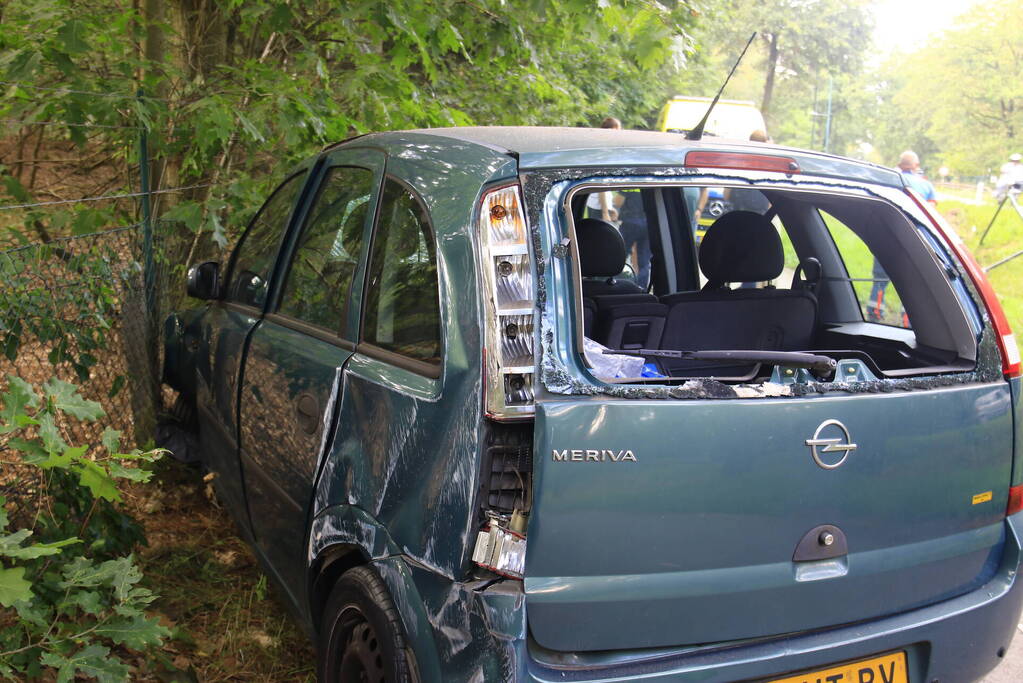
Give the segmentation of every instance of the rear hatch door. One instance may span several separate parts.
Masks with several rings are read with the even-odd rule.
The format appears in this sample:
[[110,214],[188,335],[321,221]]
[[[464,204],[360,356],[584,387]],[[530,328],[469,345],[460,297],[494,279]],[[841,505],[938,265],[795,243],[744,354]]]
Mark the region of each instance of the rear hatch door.
[[[551,396],[537,402],[535,498],[529,531],[525,583],[529,624],[539,645],[561,651],[615,649],[716,642],[794,632],[869,619],[945,599],[978,586],[991,576],[1000,558],[1011,463],[1012,425],[1008,384],[1001,382],[886,394],[834,394],[803,397],[674,401]],[[822,524],[837,527],[848,551],[830,559],[794,561],[797,544]],[[855,450],[817,451],[829,467],[848,453],[842,465],[828,469],[817,464],[806,441],[816,438],[856,444]],[[842,422],[849,439],[832,421]]]

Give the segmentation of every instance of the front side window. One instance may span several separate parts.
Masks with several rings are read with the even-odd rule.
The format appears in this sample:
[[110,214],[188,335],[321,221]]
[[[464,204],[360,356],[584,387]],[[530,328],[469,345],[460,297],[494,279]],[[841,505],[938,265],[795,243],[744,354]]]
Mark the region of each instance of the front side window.
[[373,189],[373,173],[366,169],[350,167],[332,167],[327,173],[312,211],[300,237],[284,287],[279,312],[289,316],[342,334],[349,306],[351,284],[357,267],[362,247],[363,231]]
[[439,296],[435,242],[425,209],[410,190],[389,178],[385,183],[377,225],[372,247],[363,326],[364,340],[381,348],[430,364],[439,364],[441,350]]
[[265,203],[235,249],[224,300],[260,308],[265,301],[270,277],[282,236],[287,227],[292,210],[305,178],[305,170],[286,180]]

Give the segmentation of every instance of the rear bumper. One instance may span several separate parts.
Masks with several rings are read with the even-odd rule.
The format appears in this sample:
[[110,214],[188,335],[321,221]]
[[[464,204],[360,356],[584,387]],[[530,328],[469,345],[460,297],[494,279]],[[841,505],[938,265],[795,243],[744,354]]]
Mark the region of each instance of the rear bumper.
[[524,680],[540,682],[563,681],[588,681],[727,682],[768,679],[793,671],[822,669],[839,662],[861,659],[885,652],[906,650],[911,683],[926,683],[936,680],[946,683],[964,683],[978,679],[997,665],[1011,642],[1023,607],[1023,591],[1017,578],[1023,544],[1023,512],[1008,519],[1002,563],[994,577],[979,589],[941,603],[885,618],[829,630],[726,647],[632,651],[628,653],[545,653],[535,646],[527,648]]

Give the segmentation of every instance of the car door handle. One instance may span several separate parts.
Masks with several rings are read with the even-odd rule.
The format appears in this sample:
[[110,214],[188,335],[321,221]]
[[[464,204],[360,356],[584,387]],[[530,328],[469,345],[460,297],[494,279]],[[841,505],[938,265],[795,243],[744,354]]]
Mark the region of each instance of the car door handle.
[[307,434],[314,434],[317,429],[320,415],[319,404],[316,398],[308,393],[302,393],[296,401],[296,415],[299,427]]

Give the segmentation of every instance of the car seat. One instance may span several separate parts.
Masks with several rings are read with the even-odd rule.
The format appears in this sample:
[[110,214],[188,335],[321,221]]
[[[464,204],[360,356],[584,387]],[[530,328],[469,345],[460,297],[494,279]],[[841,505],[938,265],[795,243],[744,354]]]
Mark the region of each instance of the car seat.
[[[730,283],[771,281],[777,278],[785,268],[782,243],[775,227],[767,218],[754,212],[736,211],[721,216],[707,231],[699,249],[699,265],[708,281],[701,291],[675,293],[660,299],[669,308],[661,348],[680,350],[805,350],[811,347],[817,322],[817,300],[810,288],[800,286],[793,289],[730,289]],[[700,368],[699,374],[714,374],[707,370],[718,369],[714,365],[690,361],[668,362],[673,375],[688,368]],[[809,276],[812,266],[804,269]]]
[[582,278],[584,325],[586,335],[611,348],[658,348],[668,308],[657,299],[630,280],[616,278],[623,270],[626,260],[625,242],[618,230],[608,222],[593,217],[576,221],[575,228]]

